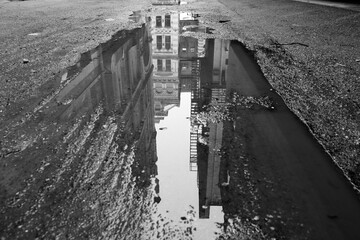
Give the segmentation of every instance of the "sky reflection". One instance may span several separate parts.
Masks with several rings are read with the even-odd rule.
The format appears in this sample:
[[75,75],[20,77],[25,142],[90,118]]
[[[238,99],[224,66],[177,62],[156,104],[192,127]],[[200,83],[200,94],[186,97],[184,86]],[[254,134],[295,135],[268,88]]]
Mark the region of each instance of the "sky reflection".
[[[198,219],[199,210],[198,179],[196,171],[190,171],[190,121],[188,117],[190,116],[191,94],[188,92],[181,94],[179,107],[175,107],[170,110],[168,116],[155,125],[157,132],[157,151],[158,159],[157,163],[158,169],[158,176],[160,187],[160,193],[161,201],[158,205],[158,211],[169,220],[173,220],[173,224],[181,224],[181,218],[187,216],[187,212],[193,207],[196,213],[193,226],[197,230],[193,232],[194,239],[204,240],[207,239],[215,239],[216,235],[214,233],[218,229],[215,222],[223,222],[222,206],[211,206],[210,219]],[[165,131],[158,129],[166,127]]]

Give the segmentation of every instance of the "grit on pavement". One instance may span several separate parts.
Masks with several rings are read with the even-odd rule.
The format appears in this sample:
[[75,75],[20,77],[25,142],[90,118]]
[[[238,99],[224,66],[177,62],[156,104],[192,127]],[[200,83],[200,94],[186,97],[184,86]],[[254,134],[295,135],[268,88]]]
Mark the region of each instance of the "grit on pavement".
[[[286,0],[190,0],[186,5],[162,7],[162,8],[188,11],[199,14],[199,18],[205,25],[214,29],[212,37],[240,41],[253,53],[266,78],[292,111],[303,121],[355,187],[360,187],[360,29],[360,13],[355,11]],[[137,0],[133,1],[60,0],[46,0],[10,1],[0,0],[0,162],[0,202],[2,211],[10,199],[16,199],[16,194],[26,187],[25,180],[34,175],[39,177],[37,183],[40,187],[51,174],[41,175],[34,174],[41,163],[16,160],[13,156],[31,146],[31,139],[24,137],[38,134],[30,129],[23,130],[34,111],[59,86],[64,69],[75,64],[83,53],[110,39],[113,34],[123,29],[130,29],[140,26],[128,20],[129,15],[138,10],[149,12],[153,7],[150,1]],[[17,211],[10,219],[1,216],[1,221],[7,229],[4,235],[19,238],[26,236],[26,233],[14,230],[31,223],[24,223],[25,212]],[[47,225],[53,216],[40,218],[44,227],[36,232],[30,231],[33,237],[65,237],[57,232],[58,223]],[[67,232],[70,236],[78,234],[83,237],[88,236],[85,228],[78,232]],[[96,233],[90,232],[90,236],[97,237]],[[52,211],[50,204],[45,210]],[[44,232],[45,227],[53,233]],[[38,192],[32,192],[35,199]],[[48,171],[56,171],[55,166]],[[66,189],[63,185],[58,191]]]

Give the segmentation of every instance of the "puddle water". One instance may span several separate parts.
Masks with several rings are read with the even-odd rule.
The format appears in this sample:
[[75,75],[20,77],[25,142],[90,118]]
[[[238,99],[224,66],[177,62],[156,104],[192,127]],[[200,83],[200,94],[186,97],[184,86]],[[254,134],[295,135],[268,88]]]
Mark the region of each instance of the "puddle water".
[[[40,104],[33,115],[24,120],[17,134],[8,135],[19,146],[3,154],[17,171],[28,174],[25,189],[19,186],[5,167],[1,169],[10,197],[0,212],[10,217],[0,225],[8,236],[15,237],[99,238],[140,239],[230,239],[278,237],[306,227],[315,231],[314,236],[321,238],[331,232],[339,239],[356,239],[360,210],[359,203],[350,186],[332,164],[331,160],[296,117],[288,110],[280,97],[273,91],[248,53],[239,42],[220,39],[199,39],[182,36],[188,32],[208,33],[209,29],[201,26],[196,14],[172,12],[143,16],[138,11],[130,16],[130,20],[142,26],[136,29],[119,32],[109,41],[82,55],[78,64],[64,71],[57,90]],[[34,167],[25,164],[26,172],[15,164],[24,159],[40,162]],[[18,211],[27,212],[14,226]],[[311,214],[318,215],[311,220]]]

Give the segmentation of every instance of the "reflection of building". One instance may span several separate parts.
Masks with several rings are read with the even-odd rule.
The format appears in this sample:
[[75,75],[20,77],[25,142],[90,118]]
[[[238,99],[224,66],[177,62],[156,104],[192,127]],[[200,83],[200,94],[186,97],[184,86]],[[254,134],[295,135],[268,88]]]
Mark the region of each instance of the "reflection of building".
[[[151,28],[153,41],[152,46],[154,70],[153,76],[154,84],[155,121],[159,121],[167,115],[169,109],[179,104],[179,91],[186,92],[191,92],[191,116],[192,120],[191,124],[190,141],[190,171],[198,171],[199,195],[199,218],[209,218],[210,214],[210,206],[217,205],[221,205],[221,197],[219,185],[220,157],[219,152],[222,142],[222,135],[223,127],[222,123],[213,123],[205,126],[199,121],[194,121],[202,106],[212,103],[220,104],[225,102],[225,88],[228,46],[228,42],[224,41],[210,40],[210,51],[208,55],[207,50],[207,41],[188,37],[179,37],[179,33],[183,33],[189,31],[200,31],[204,32],[207,30],[198,26],[198,21],[193,18],[191,14],[165,14],[156,16],[152,19]],[[208,139],[206,144],[200,139]]]
[[[209,218],[210,214],[210,206],[217,206],[221,205],[221,195],[219,185],[220,162],[221,158],[219,152],[221,148],[223,129],[223,125],[222,121],[217,123],[210,123],[205,127],[202,128],[202,137],[206,138],[207,142],[204,144],[198,143],[198,160],[199,192],[199,218]],[[225,86],[226,82],[226,75],[229,41],[223,40],[208,40],[208,49],[206,57],[201,60],[201,77],[200,88],[199,107],[205,106],[211,104],[220,106],[225,103],[226,90]]]
[[[138,98],[143,85],[150,81],[150,75],[152,70],[151,59],[151,50],[148,37],[148,31],[145,25],[140,29],[129,31],[122,31],[115,37],[116,41],[113,40],[106,43],[102,44],[94,50],[83,54],[79,66],[81,72],[59,92],[56,98],[57,102],[64,104],[64,110],[61,114],[61,118],[70,118],[98,105],[100,101],[105,100],[105,107],[109,110],[122,111],[127,117],[128,109],[135,106],[136,111],[135,114],[140,110],[141,106],[136,106],[130,100],[134,101],[134,93]],[[134,123],[135,127],[140,124]],[[76,70],[68,70],[71,72]]]
[[228,63],[229,49],[229,40],[214,39],[214,49],[213,68],[213,72],[212,83],[222,85],[224,82],[226,78],[226,72]]
[[124,133],[120,133],[124,140],[138,141],[135,168],[143,173],[141,181],[149,181],[149,176],[156,174],[157,171],[155,163],[156,159],[156,151],[154,117],[154,107],[151,74],[153,69],[151,55],[151,49],[150,38],[147,24],[143,24],[142,28],[129,31],[120,31],[114,38],[98,47],[94,50],[87,53],[83,54],[79,64],[75,67],[80,69],[69,69],[68,73],[75,72],[79,72],[56,96],[57,102],[62,104],[63,111],[59,114],[58,118],[69,119],[94,109],[101,104],[107,112],[116,114],[116,118],[119,123],[124,124]]
[[156,122],[157,122],[164,118],[172,107],[178,106],[180,102],[179,81],[179,73],[178,69],[179,63],[178,53],[179,35],[179,13],[171,13],[169,14],[156,15],[152,20],[151,25],[151,29],[153,41],[152,43],[153,59],[154,71],[153,75],[154,87],[154,99]]
[[[200,58],[205,56],[206,50],[205,52],[206,43],[205,39],[200,39],[189,37],[181,37],[180,40],[180,44],[179,55],[182,60],[191,59],[198,57]],[[207,28],[199,25],[199,20],[198,20],[190,13],[181,13],[180,16],[180,34],[184,34],[188,32],[202,32],[206,33],[207,29]]]
[[[181,92],[191,92],[191,118],[193,119],[199,111],[198,107],[200,91],[200,62],[199,57],[204,57],[205,41],[200,40],[192,37],[180,37],[179,46],[180,68],[180,75],[179,73],[180,80]],[[198,167],[197,162],[197,149],[198,135],[201,131],[201,125],[196,124],[192,121],[190,136],[190,171],[197,171]],[[206,32],[205,28],[199,26],[199,22],[189,13],[180,13],[180,33],[190,32]],[[203,55],[199,56],[199,48],[201,49]]]

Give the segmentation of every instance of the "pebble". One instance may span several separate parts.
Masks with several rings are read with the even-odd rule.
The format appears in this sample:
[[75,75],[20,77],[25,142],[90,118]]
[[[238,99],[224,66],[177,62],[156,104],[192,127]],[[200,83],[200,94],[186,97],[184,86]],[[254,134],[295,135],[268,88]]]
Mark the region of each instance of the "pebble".
[[258,221],[260,219],[259,216],[255,216],[253,219],[253,220]]

